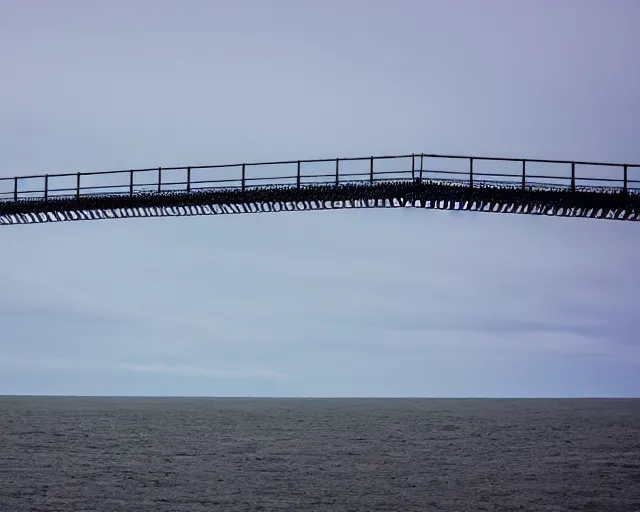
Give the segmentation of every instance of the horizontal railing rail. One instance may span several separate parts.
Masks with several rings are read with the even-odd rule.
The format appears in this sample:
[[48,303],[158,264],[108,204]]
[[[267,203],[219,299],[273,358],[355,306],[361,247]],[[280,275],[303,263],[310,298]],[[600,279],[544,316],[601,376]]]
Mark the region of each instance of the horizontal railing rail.
[[[542,159],[527,159],[496,157],[478,157],[419,153],[415,154],[360,157],[332,158],[171,167],[162,167],[104,171],[31,175],[0,178],[0,202],[13,201],[94,195],[131,195],[153,192],[162,193],[234,188],[242,190],[259,187],[280,186],[300,187],[309,185],[333,183],[337,186],[352,182],[401,181],[455,181],[470,187],[490,185],[516,187],[523,189],[555,187],[570,191],[598,189],[640,192],[640,164],[630,164]],[[291,174],[278,173],[272,176],[265,171],[260,175],[247,175],[248,170],[258,168],[269,169],[275,166],[292,167]],[[489,171],[478,167],[485,163],[502,164],[518,164],[517,172],[509,173],[502,170]],[[427,163],[438,160],[466,162],[464,168],[444,169]],[[609,168],[607,173],[598,176],[584,175],[587,167]],[[303,172],[312,164],[325,164],[326,169],[316,169],[310,175]],[[406,160],[390,168],[380,168],[382,162]],[[367,168],[349,169],[347,164],[365,162]],[[94,183],[101,177],[115,178],[116,183]],[[220,176],[216,174],[224,170],[231,171],[233,176]],[[183,179],[166,175],[182,171]],[[60,184],[61,179],[73,179],[75,183]],[[211,171],[205,176],[193,176],[200,171]],[[33,184],[33,180],[40,180],[38,185]],[[149,174],[155,177],[149,181]],[[138,182],[144,176],[146,181]],[[544,165],[544,170],[536,167]]]

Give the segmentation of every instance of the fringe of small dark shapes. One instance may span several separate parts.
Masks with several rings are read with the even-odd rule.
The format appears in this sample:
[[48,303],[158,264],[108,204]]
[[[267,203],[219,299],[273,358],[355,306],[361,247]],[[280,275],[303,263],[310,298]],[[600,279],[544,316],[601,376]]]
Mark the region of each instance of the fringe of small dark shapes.
[[474,210],[512,212],[543,213],[564,210],[564,215],[596,217],[602,218],[608,213],[621,220],[640,220],[640,194],[634,191],[625,192],[603,188],[580,189],[573,191],[563,188],[522,188],[517,186],[476,183],[472,189],[468,183],[417,181],[336,184],[316,184],[304,185],[298,188],[294,185],[248,188],[243,191],[239,188],[184,191],[138,192],[131,195],[118,195],[114,194],[70,196],[0,201],[0,216],[44,213],[48,212],[55,213],[136,208],[145,208],[266,204],[333,203],[363,201],[363,206],[369,206],[368,201],[377,200],[397,201],[402,205],[420,203],[423,208],[428,201],[432,208],[457,209]]

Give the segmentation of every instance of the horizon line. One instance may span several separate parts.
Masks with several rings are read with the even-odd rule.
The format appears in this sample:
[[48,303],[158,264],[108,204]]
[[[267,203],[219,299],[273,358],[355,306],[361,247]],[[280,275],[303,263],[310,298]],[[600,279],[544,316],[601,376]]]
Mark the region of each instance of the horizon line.
[[640,396],[318,396],[296,396],[292,395],[272,396],[255,396],[241,395],[237,396],[215,395],[115,395],[99,394],[93,395],[71,394],[8,394],[0,393],[0,398],[176,398],[181,399],[190,398],[238,400],[245,399],[263,399],[267,400],[278,399],[330,400],[406,400],[410,399],[429,400],[589,400],[604,399],[608,400],[625,399],[635,399],[640,400]]

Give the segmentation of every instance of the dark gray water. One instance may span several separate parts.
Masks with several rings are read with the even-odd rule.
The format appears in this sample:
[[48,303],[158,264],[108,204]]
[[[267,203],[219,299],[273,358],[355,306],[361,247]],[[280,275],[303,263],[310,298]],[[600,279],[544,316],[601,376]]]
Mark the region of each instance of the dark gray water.
[[0,397],[0,512],[35,510],[249,511],[253,510],[412,511],[562,511],[569,510],[640,512],[640,400],[596,400],[282,399],[76,398]]

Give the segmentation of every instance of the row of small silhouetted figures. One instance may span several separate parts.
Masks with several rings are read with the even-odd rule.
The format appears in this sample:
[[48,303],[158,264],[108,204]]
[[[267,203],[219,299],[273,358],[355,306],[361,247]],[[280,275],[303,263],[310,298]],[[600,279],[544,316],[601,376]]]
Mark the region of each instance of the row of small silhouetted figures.
[[271,186],[255,188],[203,189],[190,191],[144,192],[127,195],[86,195],[78,197],[52,197],[47,199],[27,199],[0,202],[0,215],[54,211],[101,210],[140,207],[183,206],[264,203],[282,203],[322,201],[387,200],[395,199],[402,203],[420,201],[423,205],[427,202],[468,202],[487,205],[509,205],[534,207],[547,209],[551,207],[560,208],[600,209],[617,212],[640,213],[640,194],[601,190],[524,189],[509,185],[480,183],[471,188],[468,183],[420,181],[364,182],[345,184],[316,184],[299,187],[293,186]]

